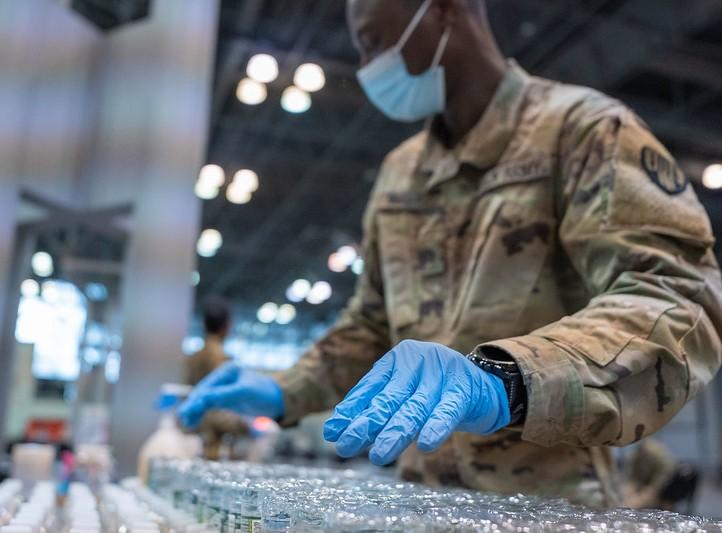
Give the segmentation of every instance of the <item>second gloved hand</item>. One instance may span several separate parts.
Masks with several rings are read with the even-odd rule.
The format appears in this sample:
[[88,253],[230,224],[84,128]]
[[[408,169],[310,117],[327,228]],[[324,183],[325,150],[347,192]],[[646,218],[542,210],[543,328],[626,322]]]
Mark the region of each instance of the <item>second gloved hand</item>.
[[245,370],[235,363],[228,363],[209,375],[198,384],[184,404],[179,408],[178,417],[185,427],[195,428],[199,425],[205,413],[212,409],[227,409],[243,415],[254,416],[266,416],[273,419],[280,419],[284,413],[284,406],[283,393],[279,385],[270,377],[249,370]]
[[324,426],[324,435],[327,440],[337,443],[337,452],[344,457],[355,456],[371,445],[370,458],[377,466],[392,463],[416,439],[419,450],[428,452],[437,449],[456,430],[484,435],[492,433],[508,425],[510,421],[510,413],[506,391],[502,381],[479,368],[459,353],[439,344],[404,340],[375,364],[373,368],[347,395]]

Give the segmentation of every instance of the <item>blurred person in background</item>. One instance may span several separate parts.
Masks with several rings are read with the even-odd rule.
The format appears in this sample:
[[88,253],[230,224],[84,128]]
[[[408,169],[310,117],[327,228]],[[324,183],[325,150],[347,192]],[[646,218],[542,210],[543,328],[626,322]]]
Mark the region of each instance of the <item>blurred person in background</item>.
[[[635,447],[632,453],[624,463],[624,506],[637,509],[647,509],[680,510],[689,513],[693,512],[693,506],[698,480],[698,472],[688,464],[679,463],[662,443],[653,438],[646,438]],[[677,505],[684,502],[686,509],[676,509]]]
[[[207,376],[230,360],[224,350],[224,342],[230,331],[231,319],[231,312],[229,303],[218,296],[211,296],[204,302],[203,311],[203,320],[205,332],[204,347],[199,351],[188,358],[186,362],[186,382],[190,385],[195,386]],[[211,460],[218,460],[222,458],[222,449],[226,449],[225,455],[230,455],[236,440],[249,435],[249,429],[247,424],[241,416],[229,410],[215,409],[205,414],[199,426],[198,431],[204,441],[204,455]]]
[[227,407],[241,413],[264,414],[290,427],[306,414],[336,407],[323,432],[344,458],[368,451],[371,461],[382,466],[399,459],[401,477],[434,485],[457,485],[494,492],[552,495],[591,505],[618,505],[621,493],[609,447],[633,444],[661,428],[716,375],[722,356],[722,284],[710,222],[687,179],[671,155],[639,117],[621,103],[591,89],[565,85],[531,76],[501,54],[492,33],[484,0],[348,0],[348,21],[362,62],[358,78],[369,99],[391,119],[406,122],[427,120],[423,131],[394,150],[383,164],[363,220],[365,272],[339,322],[289,371],[266,377],[228,364],[201,382],[179,413],[183,423],[194,427],[208,409]]
[[231,311],[228,302],[217,296],[211,296],[203,304],[203,322],[205,334],[203,348],[188,358],[186,364],[187,383],[193,386],[197,385],[205,377],[230,360],[224,350],[224,343],[229,333],[231,321]]

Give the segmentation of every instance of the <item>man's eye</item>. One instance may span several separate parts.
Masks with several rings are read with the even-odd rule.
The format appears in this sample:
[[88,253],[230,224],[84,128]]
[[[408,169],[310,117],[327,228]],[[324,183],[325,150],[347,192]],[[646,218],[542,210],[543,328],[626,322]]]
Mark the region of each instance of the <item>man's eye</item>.
[[368,55],[372,55],[378,51],[379,45],[378,39],[364,35],[360,41],[364,50]]

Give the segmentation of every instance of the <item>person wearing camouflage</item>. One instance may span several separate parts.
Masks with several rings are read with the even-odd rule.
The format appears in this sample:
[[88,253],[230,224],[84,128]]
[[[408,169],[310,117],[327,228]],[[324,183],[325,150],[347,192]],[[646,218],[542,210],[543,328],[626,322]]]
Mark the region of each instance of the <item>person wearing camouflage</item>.
[[[619,490],[609,447],[634,443],[660,429],[716,375],[722,360],[722,279],[712,250],[714,241],[710,223],[692,187],[669,153],[641,119],[621,103],[595,91],[533,77],[497,51],[482,0],[429,0],[430,7],[401,51],[410,74],[424,73],[443,34],[452,28],[440,65],[446,70],[446,107],[427,123],[423,131],[394,150],[383,163],[364,218],[363,254],[366,266],[355,293],[339,321],[291,370],[273,376],[283,395],[282,425],[294,425],[306,414],[334,408],[388,350],[407,339],[423,340],[483,359],[511,364],[522,377],[524,394],[509,400],[514,415],[509,426],[488,436],[456,431],[432,454],[410,445],[398,462],[404,479],[507,493],[554,495],[593,505],[618,505]],[[422,1],[350,0],[349,23],[365,64],[397,42]]]

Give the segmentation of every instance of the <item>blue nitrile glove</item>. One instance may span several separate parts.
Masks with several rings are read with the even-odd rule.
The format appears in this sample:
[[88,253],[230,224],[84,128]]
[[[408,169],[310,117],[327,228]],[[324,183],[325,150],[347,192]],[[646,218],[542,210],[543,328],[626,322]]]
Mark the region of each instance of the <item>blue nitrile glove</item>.
[[385,465],[394,461],[415,440],[420,451],[428,452],[436,450],[455,430],[483,435],[493,433],[510,424],[510,412],[506,390],[501,379],[480,369],[459,353],[442,345],[415,341],[403,341],[377,362],[372,369],[347,395],[324,425],[324,436],[328,441],[337,442],[337,453],[343,457],[355,456],[373,444],[369,457],[376,465]]
[[282,417],[285,410],[283,393],[279,385],[270,377],[251,371],[242,369],[237,363],[230,362],[226,364],[209,375],[200,382],[180,408],[178,412],[178,418],[185,427],[194,428],[199,425],[205,413],[211,409],[226,409],[234,411],[239,414],[251,416],[266,416],[273,419],[278,419]]

